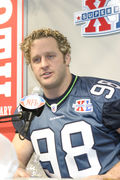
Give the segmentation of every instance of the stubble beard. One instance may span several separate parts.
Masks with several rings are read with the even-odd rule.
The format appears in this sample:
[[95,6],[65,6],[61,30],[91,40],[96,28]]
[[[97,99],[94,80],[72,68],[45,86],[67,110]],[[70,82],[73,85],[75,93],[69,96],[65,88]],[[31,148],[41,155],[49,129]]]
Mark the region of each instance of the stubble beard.
[[[43,89],[44,90],[57,90],[55,91],[59,90],[61,87],[64,81],[66,75],[64,74],[66,73],[63,74],[54,80],[48,83],[47,82],[45,83],[39,80],[39,82],[41,86]],[[56,92],[56,93],[57,93],[58,92]]]

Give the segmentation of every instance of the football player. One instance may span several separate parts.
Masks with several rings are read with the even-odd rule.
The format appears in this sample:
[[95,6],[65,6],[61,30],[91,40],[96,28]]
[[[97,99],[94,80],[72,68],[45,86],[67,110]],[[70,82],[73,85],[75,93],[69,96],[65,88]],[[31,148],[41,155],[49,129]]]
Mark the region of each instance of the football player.
[[35,31],[34,31],[28,36],[24,40],[21,45],[22,50],[26,59],[27,64],[30,64],[35,76],[43,90],[43,96],[46,102],[44,109],[39,117],[35,116],[32,120],[28,131],[24,140],[20,140],[18,133],[20,133],[24,138],[24,134],[20,130],[21,128],[18,122],[14,123],[17,132],[13,140],[13,143],[17,153],[20,164],[18,169],[16,172],[15,177],[29,177],[29,175],[26,171],[25,168],[33,152],[35,151],[45,172],[48,177],[65,178],[95,179],[110,178],[120,178],[120,134],[115,130],[119,127],[116,123],[120,122],[120,83],[112,80],[110,80],[92,77],[81,77],[71,74],[69,67],[71,59],[70,52],[71,54],[71,47],[66,37],[56,30],[48,29],[40,29]]

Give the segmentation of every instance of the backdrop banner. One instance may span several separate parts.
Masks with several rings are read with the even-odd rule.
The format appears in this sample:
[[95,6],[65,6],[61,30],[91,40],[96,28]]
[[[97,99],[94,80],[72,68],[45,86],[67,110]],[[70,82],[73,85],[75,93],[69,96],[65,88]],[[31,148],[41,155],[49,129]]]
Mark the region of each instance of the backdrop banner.
[[[19,48],[19,44],[20,44],[23,38],[23,29],[24,24],[23,20],[24,14],[24,0],[0,0],[0,116],[9,115],[13,114],[20,99],[23,95],[23,59],[22,54]],[[12,140],[13,136],[14,136],[15,132],[14,128],[11,122],[7,122],[9,123],[0,123],[0,132],[11,140]]]

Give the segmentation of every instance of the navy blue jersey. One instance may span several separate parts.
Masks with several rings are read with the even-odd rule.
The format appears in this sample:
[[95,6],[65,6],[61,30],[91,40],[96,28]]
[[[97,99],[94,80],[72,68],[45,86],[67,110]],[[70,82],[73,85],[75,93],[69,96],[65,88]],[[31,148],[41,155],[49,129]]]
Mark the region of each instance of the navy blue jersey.
[[[120,135],[116,132],[114,128],[107,127],[105,124],[107,118],[105,114],[110,112],[110,116],[111,120],[115,122],[116,118],[120,120],[120,111],[116,108],[120,107],[120,83],[109,80],[102,79],[89,77],[79,77],[71,92],[65,100],[58,108],[56,112],[53,113],[49,107],[46,104],[40,117],[36,117],[32,120],[31,124],[27,138],[32,142],[35,152],[39,156],[40,162],[43,168],[48,176],[60,178],[80,178],[85,177],[91,175],[103,174],[113,167],[116,163],[120,161]],[[119,112],[115,115],[116,111]]]

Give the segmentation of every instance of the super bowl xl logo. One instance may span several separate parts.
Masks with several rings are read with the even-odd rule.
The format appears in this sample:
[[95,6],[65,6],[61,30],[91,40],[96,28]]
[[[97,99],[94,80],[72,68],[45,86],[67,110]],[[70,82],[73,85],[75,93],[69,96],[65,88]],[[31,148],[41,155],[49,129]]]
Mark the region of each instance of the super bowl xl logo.
[[82,24],[82,26],[81,31],[83,36],[97,36],[120,32],[120,0],[83,0],[82,7],[83,5],[83,11],[78,12],[74,13],[74,23],[77,25]]

